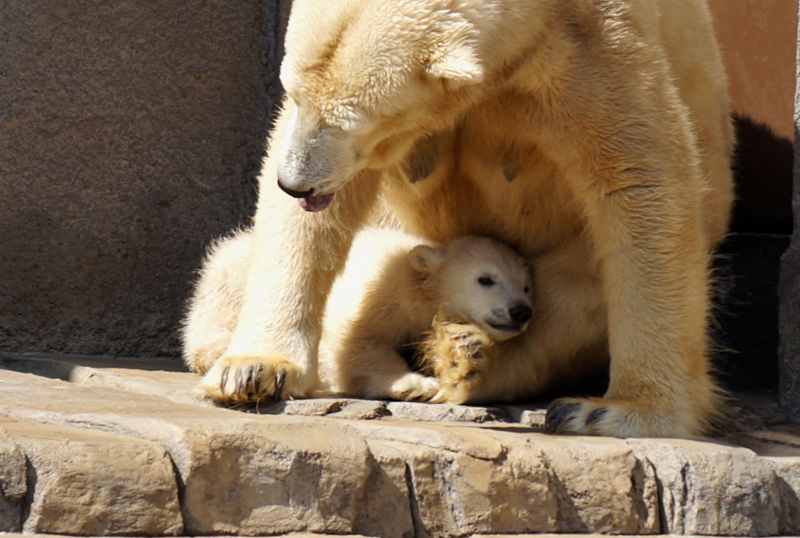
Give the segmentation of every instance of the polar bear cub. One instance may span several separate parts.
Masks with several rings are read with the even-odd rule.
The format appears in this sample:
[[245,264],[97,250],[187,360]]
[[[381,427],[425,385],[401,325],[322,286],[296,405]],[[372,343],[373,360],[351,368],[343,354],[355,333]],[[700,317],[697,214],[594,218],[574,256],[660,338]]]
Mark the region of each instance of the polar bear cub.
[[434,317],[443,322],[464,322],[477,325],[492,342],[506,341],[524,331],[532,317],[532,288],[530,271],[523,258],[506,245],[483,237],[469,236],[457,239],[442,247],[432,246],[419,237],[391,229],[368,228],[358,234],[351,249],[344,271],[334,284],[325,311],[319,357],[321,379],[334,393],[356,397],[440,402],[448,399],[438,379],[412,371],[408,363],[415,347],[431,329]]
[[[345,396],[440,402],[448,399],[439,380],[413,371],[407,362],[415,347],[431,329],[434,317],[449,322],[463,322],[479,327],[486,343],[506,341],[524,331],[532,316],[531,274],[523,258],[506,245],[483,237],[470,236],[457,239],[442,247],[432,246],[420,238],[398,230],[383,228],[366,228],[356,236],[343,272],[336,280],[326,305],[319,356],[321,384],[316,392],[319,396],[335,393]],[[252,230],[244,230],[215,244],[206,260],[187,316],[183,333],[186,363],[193,371],[204,374],[226,350],[236,326],[246,283],[244,268],[252,247]],[[259,393],[259,377],[232,378],[239,401],[248,401]],[[223,401],[221,386],[211,383],[206,375],[201,382],[206,394]],[[224,375],[222,386],[229,381]]]

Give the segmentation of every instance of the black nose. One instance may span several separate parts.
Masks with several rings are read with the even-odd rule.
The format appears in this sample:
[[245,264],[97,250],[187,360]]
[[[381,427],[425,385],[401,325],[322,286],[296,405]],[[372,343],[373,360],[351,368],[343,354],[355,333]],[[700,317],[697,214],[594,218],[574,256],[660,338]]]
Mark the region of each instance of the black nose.
[[532,316],[532,309],[524,304],[519,304],[509,309],[509,313],[512,319],[516,322],[520,324],[524,324],[528,322]]
[[298,191],[285,187],[279,180],[278,183],[279,188],[289,195],[296,198],[304,198],[313,195],[314,191],[313,187],[307,191]]

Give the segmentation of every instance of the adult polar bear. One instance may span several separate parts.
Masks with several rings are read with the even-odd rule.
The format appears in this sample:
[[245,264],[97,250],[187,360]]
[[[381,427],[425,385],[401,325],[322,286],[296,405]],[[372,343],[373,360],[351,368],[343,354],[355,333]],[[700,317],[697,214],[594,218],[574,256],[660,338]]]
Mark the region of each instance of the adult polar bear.
[[245,297],[231,344],[205,375],[207,383],[222,385],[223,398],[233,397],[235,377],[259,378],[254,396],[306,397],[316,384],[320,319],[333,278],[343,266],[354,232],[386,207],[410,231],[442,244],[466,234],[490,236],[514,246],[536,266],[537,316],[515,349],[500,358],[508,383],[487,379],[470,400],[504,400],[540,390],[608,352],[611,382],[604,398],[557,400],[547,414],[552,430],[620,436],[696,436],[716,411],[718,398],[707,361],[710,253],[726,232],[733,191],[729,163],[733,140],[725,78],[706,3],[696,0],[294,0],[280,77],[287,95],[263,165]]

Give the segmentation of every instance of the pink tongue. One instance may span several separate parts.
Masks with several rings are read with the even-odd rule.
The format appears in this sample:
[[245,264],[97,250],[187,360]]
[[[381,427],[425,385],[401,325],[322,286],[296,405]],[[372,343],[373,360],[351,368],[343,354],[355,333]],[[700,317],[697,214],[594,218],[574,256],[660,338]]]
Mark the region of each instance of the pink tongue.
[[309,196],[304,198],[300,198],[299,201],[300,206],[306,211],[311,212],[318,212],[327,208],[330,204],[334,196],[334,192],[330,194]]

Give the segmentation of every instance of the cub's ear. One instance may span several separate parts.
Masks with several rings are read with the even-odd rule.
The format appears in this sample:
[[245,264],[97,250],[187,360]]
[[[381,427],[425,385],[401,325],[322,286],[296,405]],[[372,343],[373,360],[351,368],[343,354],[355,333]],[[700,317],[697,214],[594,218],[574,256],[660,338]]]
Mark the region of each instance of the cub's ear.
[[424,275],[428,275],[440,267],[445,258],[443,249],[431,247],[426,245],[417,245],[409,253],[409,262],[414,270]]
[[484,69],[472,45],[462,43],[431,60],[427,67],[427,73],[434,77],[447,80],[456,87],[480,83],[484,77]]

